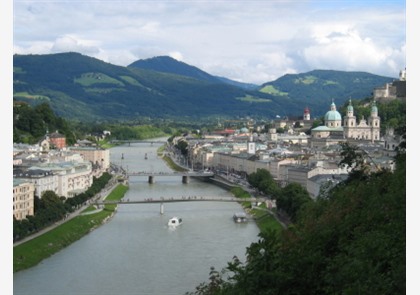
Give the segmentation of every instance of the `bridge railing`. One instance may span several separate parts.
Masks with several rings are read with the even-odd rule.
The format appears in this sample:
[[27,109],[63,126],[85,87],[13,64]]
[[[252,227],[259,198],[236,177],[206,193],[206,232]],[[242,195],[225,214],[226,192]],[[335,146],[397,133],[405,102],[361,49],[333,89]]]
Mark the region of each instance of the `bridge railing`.
[[253,203],[260,202],[264,202],[267,200],[264,198],[236,198],[216,197],[194,196],[187,196],[179,198],[170,197],[164,198],[165,197],[157,198],[149,198],[141,200],[124,200],[113,201],[99,200],[95,202],[96,205],[117,204],[145,204],[160,203],[183,202],[195,202],[199,201],[220,202],[249,202]]
[[129,172],[126,174],[133,176],[198,176],[209,177],[214,176],[214,173],[212,172],[145,172],[139,171],[141,172]]

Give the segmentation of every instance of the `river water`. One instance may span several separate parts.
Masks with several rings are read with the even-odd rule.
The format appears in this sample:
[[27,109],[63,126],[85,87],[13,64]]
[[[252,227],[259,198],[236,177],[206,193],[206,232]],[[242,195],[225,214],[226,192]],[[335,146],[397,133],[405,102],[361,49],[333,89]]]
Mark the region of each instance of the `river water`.
[[[208,280],[211,265],[220,271],[235,255],[244,261],[247,247],[258,239],[259,230],[255,223],[235,224],[232,219],[233,213],[243,211],[241,204],[225,202],[183,202],[181,203],[165,203],[163,214],[160,214],[160,204],[121,204],[112,219],[86,236],[32,268],[14,274],[13,287],[15,295],[145,295],[153,294],[160,295],[171,294],[182,295],[189,291],[193,291],[197,285]],[[125,199],[138,200],[150,198],[192,196],[218,196],[230,198],[230,194],[223,189],[208,183],[193,179],[187,184],[183,184],[180,177],[175,176],[155,177],[155,184],[148,184],[147,177],[131,176]],[[111,148],[111,162],[121,165],[130,172],[144,171],[161,172],[171,171],[157,155],[158,146],[150,143],[138,143]],[[172,216],[179,216],[184,220],[183,224],[175,229],[168,228],[167,223]]]

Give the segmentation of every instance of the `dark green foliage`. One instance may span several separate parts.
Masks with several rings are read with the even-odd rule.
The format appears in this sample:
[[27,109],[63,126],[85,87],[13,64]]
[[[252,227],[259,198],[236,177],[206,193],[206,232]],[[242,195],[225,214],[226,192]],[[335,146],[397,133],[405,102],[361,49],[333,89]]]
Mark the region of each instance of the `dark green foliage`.
[[180,140],[175,146],[181,153],[182,155],[187,156],[188,152],[188,142],[184,140]]
[[276,203],[277,207],[287,212],[293,222],[296,220],[299,210],[304,207],[304,205],[312,201],[306,189],[302,185],[295,183],[290,183],[285,187],[279,190],[276,196]]
[[238,294],[244,295],[259,294],[311,295],[326,294],[379,294],[384,295],[405,294],[406,290],[406,172],[405,153],[401,151],[396,158],[397,168],[395,172],[385,171],[365,175],[363,179],[352,177],[343,185],[338,186],[328,192],[328,197],[309,202],[299,210],[295,224],[280,233],[261,232],[259,241],[247,248],[247,261],[242,263],[235,257],[219,274],[229,274],[222,277],[217,288],[213,288],[214,292],[199,293],[200,290],[210,290],[201,284],[195,294],[217,295]]
[[288,217],[294,221],[300,208],[304,206],[306,203],[311,201],[309,194],[306,189],[299,184],[295,183],[289,183],[285,188],[280,188],[273,178],[268,170],[264,169],[257,169],[257,172],[250,174],[248,178],[248,182],[254,187],[271,198],[276,200],[276,204],[278,209],[283,211],[283,212],[287,213]]
[[66,136],[66,142],[70,145],[76,143],[76,138],[65,120],[55,115],[50,107],[46,102],[32,107],[25,103],[15,103],[13,107],[13,141],[17,143],[26,143],[33,144],[41,139],[48,133],[58,131]]

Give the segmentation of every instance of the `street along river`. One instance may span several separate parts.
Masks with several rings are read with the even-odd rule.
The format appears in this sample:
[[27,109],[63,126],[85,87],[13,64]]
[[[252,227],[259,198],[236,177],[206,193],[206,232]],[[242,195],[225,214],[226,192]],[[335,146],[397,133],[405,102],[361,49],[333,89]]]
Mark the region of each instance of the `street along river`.
[[[258,239],[259,230],[255,223],[235,224],[232,218],[235,213],[243,211],[241,204],[226,202],[182,202],[180,203],[165,203],[162,215],[159,203],[143,204],[120,204],[116,213],[110,221],[61,251],[32,268],[14,274],[13,285],[15,295],[146,295],[153,294],[160,295],[173,294],[182,295],[186,292],[193,291],[198,284],[208,280],[211,265],[220,271],[235,255],[243,261],[247,247]],[[194,196],[217,196],[231,198],[231,194],[223,189],[208,183],[193,179],[187,184],[183,184],[180,176],[156,176],[154,184],[149,184],[147,176],[130,176],[128,190],[124,199],[136,200]],[[167,172],[171,171],[157,155],[158,146],[150,143],[139,143],[111,148],[111,162],[122,166],[130,172]],[[183,224],[174,229],[167,226],[168,220],[174,216],[182,218]]]

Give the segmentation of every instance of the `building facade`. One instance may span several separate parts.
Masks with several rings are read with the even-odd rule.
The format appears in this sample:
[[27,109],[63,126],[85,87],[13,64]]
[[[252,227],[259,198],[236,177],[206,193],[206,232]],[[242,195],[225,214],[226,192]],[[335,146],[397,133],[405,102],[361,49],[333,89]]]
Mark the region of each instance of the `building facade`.
[[72,151],[82,155],[83,159],[92,163],[94,170],[106,171],[109,169],[110,165],[110,150],[96,147],[72,147],[71,150]]
[[52,147],[56,149],[62,149],[66,147],[66,140],[65,136],[57,132],[51,133],[53,134],[48,135],[49,143],[50,143],[50,147]]
[[13,179],[13,215],[16,220],[20,220],[25,219],[29,216],[34,216],[34,198],[35,188],[34,184],[29,181],[21,179]]
[[378,115],[378,110],[375,101],[373,101],[371,109],[371,113],[367,121],[362,117],[357,125],[356,118],[353,113],[353,107],[350,100],[349,104],[347,108],[347,114],[344,118],[343,134],[345,138],[358,139],[374,141],[380,140],[380,118]]
[[375,101],[372,102],[370,115],[367,121],[362,117],[358,122],[353,110],[353,107],[350,100],[347,110],[346,116],[345,116],[343,121],[340,113],[336,109],[334,102],[331,103],[330,110],[324,115],[324,125],[320,126],[311,130],[311,134],[310,147],[317,148],[333,145],[350,140],[355,140],[368,141],[372,143],[380,140],[380,118],[378,114],[378,109]]
[[29,169],[24,171],[17,169],[14,173],[14,179],[21,179],[34,184],[34,195],[40,197],[46,191],[52,191],[57,194],[59,193],[58,186],[58,176],[54,174],[51,170],[37,169]]

